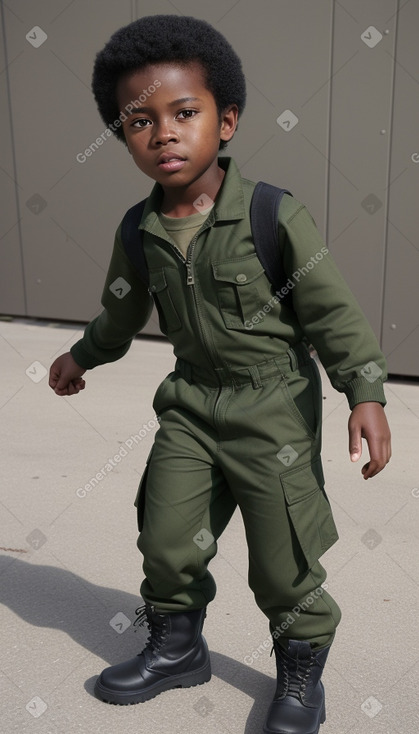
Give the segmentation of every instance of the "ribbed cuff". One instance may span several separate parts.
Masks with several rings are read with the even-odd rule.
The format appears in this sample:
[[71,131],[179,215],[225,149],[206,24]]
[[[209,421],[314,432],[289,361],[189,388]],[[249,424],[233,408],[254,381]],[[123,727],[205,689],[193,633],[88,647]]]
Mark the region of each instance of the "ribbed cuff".
[[355,378],[345,385],[343,389],[347,397],[351,411],[356,404],[364,402],[378,402],[385,407],[387,401],[385,397],[383,383],[379,377],[375,379],[373,373],[370,372],[366,377],[361,376]]

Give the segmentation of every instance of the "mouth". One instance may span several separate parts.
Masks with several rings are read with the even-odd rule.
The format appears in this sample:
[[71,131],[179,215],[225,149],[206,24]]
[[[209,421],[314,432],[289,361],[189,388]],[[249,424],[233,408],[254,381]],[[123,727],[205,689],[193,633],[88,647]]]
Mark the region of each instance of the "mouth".
[[162,169],[169,172],[179,170],[183,167],[187,160],[176,154],[166,153],[159,157],[158,166]]

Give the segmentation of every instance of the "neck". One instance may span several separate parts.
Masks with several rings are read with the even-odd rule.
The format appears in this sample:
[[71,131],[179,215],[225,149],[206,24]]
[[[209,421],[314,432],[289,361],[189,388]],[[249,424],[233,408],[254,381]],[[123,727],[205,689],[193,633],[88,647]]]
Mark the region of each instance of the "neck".
[[216,168],[213,172],[209,170],[206,175],[202,177],[197,181],[186,187],[163,187],[164,195],[161,207],[162,213],[172,217],[184,217],[199,212],[199,201],[201,200],[205,205],[203,208],[209,207],[216,197],[223,181],[226,172],[216,164]]

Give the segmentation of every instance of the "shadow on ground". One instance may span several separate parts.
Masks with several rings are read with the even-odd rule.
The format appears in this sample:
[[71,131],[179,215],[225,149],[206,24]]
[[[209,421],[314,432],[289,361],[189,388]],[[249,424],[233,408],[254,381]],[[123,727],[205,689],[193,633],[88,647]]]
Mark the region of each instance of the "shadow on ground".
[[[98,586],[67,570],[52,566],[33,564],[5,555],[0,555],[0,601],[31,627],[58,629],[66,633],[78,644],[102,659],[105,664],[100,669],[133,656],[142,649],[147,637],[147,629],[135,628],[127,621],[134,622],[135,610],[139,605],[139,597],[117,589]],[[229,685],[241,691],[254,702],[247,721],[244,734],[252,734],[262,728],[262,723],[274,689],[273,679],[219,652],[211,652],[212,670],[215,676]],[[94,677],[85,681],[85,690],[93,696]],[[22,658],[25,653],[22,644]]]

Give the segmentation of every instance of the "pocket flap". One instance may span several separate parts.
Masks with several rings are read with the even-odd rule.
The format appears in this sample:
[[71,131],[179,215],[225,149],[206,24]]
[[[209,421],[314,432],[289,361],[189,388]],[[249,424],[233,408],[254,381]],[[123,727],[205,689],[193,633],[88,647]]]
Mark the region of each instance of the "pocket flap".
[[320,488],[324,487],[324,478],[320,458],[313,462],[290,470],[284,473],[280,477],[286,499],[288,504],[292,505],[309,496]]
[[221,262],[216,262],[212,264],[213,274],[216,280],[233,283],[238,286],[243,286],[256,280],[265,270],[256,254],[252,255],[242,258],[237,258],[230,260],[225,260]]
[[320,459],[312,463],[287,472],[280,477],[286,500],[289,515],[296,535],[307,562],[308,568],[313,566],[326,550],[330,548],[338,538],[337,531],[329,502],[323,488],[323,474]]
[[149,288],[149,292],[152,293],[159,292],[167,288],[167,283],[165,274],[163,269],[156,271],[150,271],[149,276],[150,284]]

